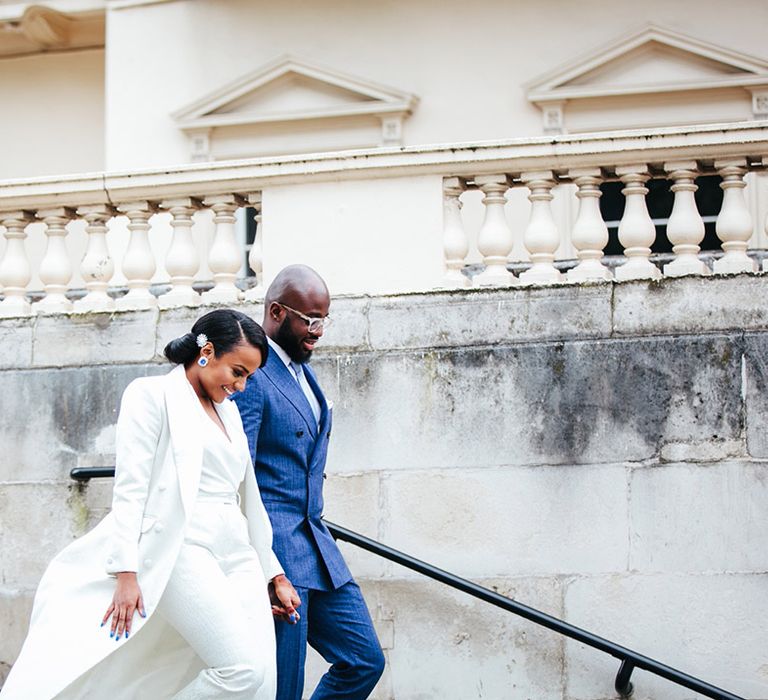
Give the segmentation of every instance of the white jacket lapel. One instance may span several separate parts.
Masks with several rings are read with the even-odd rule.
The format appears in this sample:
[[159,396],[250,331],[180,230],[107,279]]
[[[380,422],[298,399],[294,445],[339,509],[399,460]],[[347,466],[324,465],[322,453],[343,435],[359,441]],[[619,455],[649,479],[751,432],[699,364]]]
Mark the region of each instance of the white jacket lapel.
[[179,365],[168,374],[164,393],[169,425],[173,458],[176,465],[181,496],[185,510],[189,515],[198,491],[202,461],[202,446],[199,427],[199,413],[194,403],[195,397],[186,377],[183,365]]

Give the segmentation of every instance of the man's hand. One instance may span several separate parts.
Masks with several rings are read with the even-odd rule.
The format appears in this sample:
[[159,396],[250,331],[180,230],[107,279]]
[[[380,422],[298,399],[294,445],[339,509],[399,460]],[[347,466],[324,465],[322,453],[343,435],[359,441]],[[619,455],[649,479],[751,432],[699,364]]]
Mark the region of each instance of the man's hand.
[[291,624],[296,624],[300,618],[296,608],[301,605],[301,601],[291,582],[286,578],[284,574],[280,574],[272,579],[268,585],[268,589],[271,605],[272,603],[272,615]]
[[124,634],[127,639],[131,629],[134,612],[138,611],[142,617],[146,617],[141,591],[138,584],[135,572],[119,572],[117,576],[117,583],[113,600],[106,613],[100,625],[104,626],[111,616],[112,618],[110,637],[115,637],[116,641]]

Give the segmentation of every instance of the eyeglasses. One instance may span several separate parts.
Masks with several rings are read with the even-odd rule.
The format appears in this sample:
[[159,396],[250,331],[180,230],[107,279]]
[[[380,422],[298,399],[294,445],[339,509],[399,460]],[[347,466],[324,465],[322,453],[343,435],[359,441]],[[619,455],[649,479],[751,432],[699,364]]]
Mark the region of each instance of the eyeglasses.
[[310,317],[297,310],[290,307],[280,302],[276,302],[285,309],[295,314],[307,324],[309,332],[314,333],[324,330],[324,328],[330,325],[332,319],[328,316],[322,317]]

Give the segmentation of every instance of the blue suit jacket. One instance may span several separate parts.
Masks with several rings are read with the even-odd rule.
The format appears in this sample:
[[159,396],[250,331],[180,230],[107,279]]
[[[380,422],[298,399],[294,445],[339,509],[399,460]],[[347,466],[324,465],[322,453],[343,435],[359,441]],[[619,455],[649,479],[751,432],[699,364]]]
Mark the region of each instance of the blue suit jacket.
[[322,520],[323,504],[322,490],[327,451],[331,430],[331,412],[311,368],[304,364],[305,376],[321,407],[319,429],[309,404],[297,381],[275,352],[270,351],[265,366],[247,381],[245,390],[234,397],[239,409],[248,441],[261,495],[273,527],[273,548],[288,577],[295,586],[325,590],[330,587],[337,588],[353,578],[336,544]]

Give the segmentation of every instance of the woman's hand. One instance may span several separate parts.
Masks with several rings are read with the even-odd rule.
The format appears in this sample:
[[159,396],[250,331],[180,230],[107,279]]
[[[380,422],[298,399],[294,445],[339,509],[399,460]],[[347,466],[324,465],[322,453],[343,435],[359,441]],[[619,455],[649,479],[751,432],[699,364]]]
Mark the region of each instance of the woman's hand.
[[127,639],[131,630],[134,612],[138,611],[142,617],[146,617],[141,591],[138,584],[135,572],[119,572],[117,576],[117,583],[112,603],[107,610],[101,624],[103,626],[112,617],[110,637],[115,637],[116,641],[120,639],[124,632]]
[[290,581],[286,578],[284,574],[280,574],[272,579],[268,586],[268,590],[272,607],[272,615],[291,624],[296,624],[300,618],[296,608],[301,605],[301,601],[296,591]]

